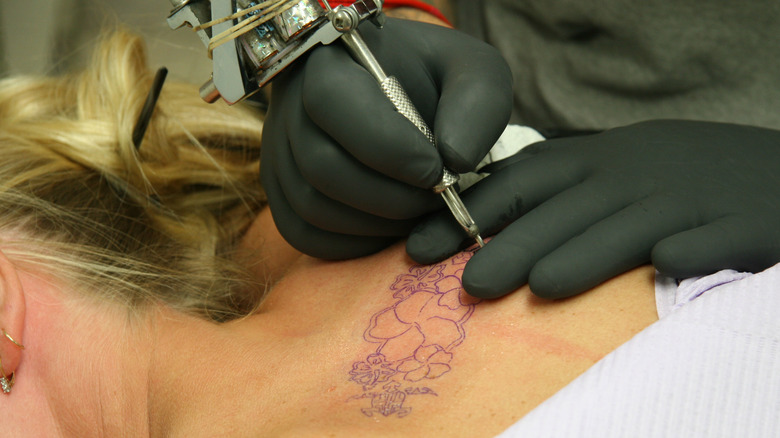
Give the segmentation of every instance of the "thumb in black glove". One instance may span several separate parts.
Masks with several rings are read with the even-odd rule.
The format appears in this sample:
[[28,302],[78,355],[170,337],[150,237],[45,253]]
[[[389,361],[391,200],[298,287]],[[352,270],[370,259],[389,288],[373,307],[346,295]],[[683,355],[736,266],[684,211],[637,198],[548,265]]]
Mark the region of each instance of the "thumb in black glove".
[[471,171],[500,135],[511,112],[511,73],[495,48],[454,30],[428,24],[389,19],[383,29],[377,29],[368,22],[360,27],[363,37],[385,71],[399,80],[423,117],[436,134],[438,143],[436,148],[402,115],[396,111],[371,75],[351,58],[339,42],[314,49],[307,58],[274,80],[269,113],[264,125],[262,167],[261,172],[275,221],[282,235],[300,251],[322,258],[347,258],[371,253],[408,234],[421,215],[445,207],[440,198],[429,190],[440,180],[445,165],[457,172]]
[[[651,261],[662,274],[679,278],[702,275],[726,268],[758,272],[780,261],[780,131],[721,123],[663,120],[636,124],[595,135],[544,141],[526,148],[504,162],[503,166],[464,195],[464,201],[480,227],[498,234],[468,262],[463,275],[464,288],[476,297],[499,297],[528,282],[534,294],[551,299],[575,295],[632,268]],[[464,239],[445,217],[437,217],[416,228],[406,245],[409,253],[417,262],[430,263],[456,251]]]

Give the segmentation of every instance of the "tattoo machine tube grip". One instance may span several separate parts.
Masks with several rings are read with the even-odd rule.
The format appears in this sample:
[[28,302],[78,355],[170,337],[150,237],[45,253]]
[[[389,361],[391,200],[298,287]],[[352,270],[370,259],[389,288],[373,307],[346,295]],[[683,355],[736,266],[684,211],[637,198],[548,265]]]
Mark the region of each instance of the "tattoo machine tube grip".
[[[356,29],[350,31],[342,34],[341,38],[354,58],[375,77],[383,92],[399,112],[421,131],[435,148],[435,137],[413,104],[397,79],[386,74]],[[457,222],[471,238],[475,239],[480,247],[484,247],[484,242],[481,237],[479,229],[460,198],[454,187],[460,177],[445,167],[441,181],[433,188],[434,192],[440,193]]]

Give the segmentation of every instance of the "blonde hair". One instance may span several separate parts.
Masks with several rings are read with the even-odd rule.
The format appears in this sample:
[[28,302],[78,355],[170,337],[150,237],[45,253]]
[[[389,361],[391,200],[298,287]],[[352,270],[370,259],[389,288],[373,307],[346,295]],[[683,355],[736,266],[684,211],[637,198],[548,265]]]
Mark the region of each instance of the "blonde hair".
[[240,236],[266,201],[257,178],[262,122],[258,114],[245,107],[202,103],[195,86],[168,82],[164,86],[140,148],[133,146],[132,132],[151,85],[153,74],[147,67],[145,49],[139,37],[121,29],[104,38],[94,54],[89,68],[78,74],[54,78],[19,77],[0,80],[0,248],[10,258],[73,284],[102,299],[122,302],[133,308],[161,301],[174,308],[220,321],[249,314],[258,304],[264,292],[229,258]]

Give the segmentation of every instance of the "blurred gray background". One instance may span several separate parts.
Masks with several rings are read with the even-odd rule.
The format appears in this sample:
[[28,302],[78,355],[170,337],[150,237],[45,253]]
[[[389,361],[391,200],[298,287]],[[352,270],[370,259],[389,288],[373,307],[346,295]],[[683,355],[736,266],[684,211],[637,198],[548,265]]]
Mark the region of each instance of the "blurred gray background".
[[171,30],[165,21],[172,8],[169,0],[0,0],[0,75],[5,76],[19,74],[54,74],[82,67],[102,29],[121,23],[141,34],[147,42],[150,69],[166,66],[169,70],[169,78],[201,84],[207,80],[211,72],[211,61],[207,58],[205,49],[195,33],[188,28]]

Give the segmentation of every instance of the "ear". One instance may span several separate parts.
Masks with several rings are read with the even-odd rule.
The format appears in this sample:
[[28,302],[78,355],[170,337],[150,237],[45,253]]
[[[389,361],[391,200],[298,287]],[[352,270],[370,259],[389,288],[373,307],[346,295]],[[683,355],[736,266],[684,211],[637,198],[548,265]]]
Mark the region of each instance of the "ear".
[[[26,311],[25,296],[16,266],[0,250],[0,327],[19,344],[23,346],[23,334]],[[15,372],[22,358],[22,348],[16,345],[0,331],[0,357],[3,369],[7,375]]]

